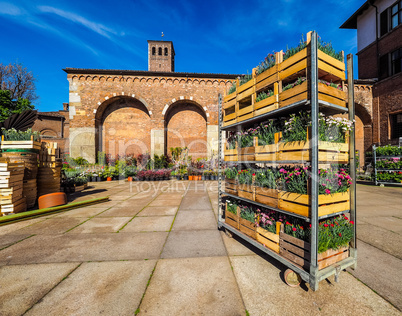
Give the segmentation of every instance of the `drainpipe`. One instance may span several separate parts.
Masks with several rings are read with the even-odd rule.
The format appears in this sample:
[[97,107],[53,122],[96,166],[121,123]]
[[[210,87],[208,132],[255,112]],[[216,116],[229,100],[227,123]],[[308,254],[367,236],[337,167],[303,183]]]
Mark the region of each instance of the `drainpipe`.
[[[379,43],[378,32],[378,7],[374,5],[375,0],[368,0],[369,5],[373,6],[375,8],[376,12],[375,16],[376,28],[376,51],[377,71],[377,80],[379,80],[380,69],[379,60],[379,48],[378,41]],[[380,130],[380,115],[379,102],[377,102],[377,114],[378,136],[378,145],[382,144],[381,143]]]

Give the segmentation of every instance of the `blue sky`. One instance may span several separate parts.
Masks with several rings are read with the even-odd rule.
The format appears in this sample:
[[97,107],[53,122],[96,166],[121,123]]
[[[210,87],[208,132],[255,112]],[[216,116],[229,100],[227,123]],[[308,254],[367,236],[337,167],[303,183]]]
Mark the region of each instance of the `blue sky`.
[[[62,109],[62,102],[68,102],[68,85],[65,72],[61,70],[66,67],[104,69],[147,70],[147,40],[159,40],[163,31],[165,40],[173,41],[176,53],[175,66],[177,72],[225,73],[249,73],[269,53],[297,45],[302,35],[315,29],[324,41],[331,41],[335,49],[356,54],[356,30],[339,29],[340,25],[363,4],[364,0],[346,0],[308,1],[286,0],[211,1],[181,0],[170,1],[156,0],[120,0],[116,1],[68,0],[57,1],[27,0],[0,1],[0,24],[1,34],[0,63],[6,64],[20,62],[37,77],[36,85],[39,98],[35,105],[41,111],[50,111]],[[355,58],[355,77],[358,62]]]

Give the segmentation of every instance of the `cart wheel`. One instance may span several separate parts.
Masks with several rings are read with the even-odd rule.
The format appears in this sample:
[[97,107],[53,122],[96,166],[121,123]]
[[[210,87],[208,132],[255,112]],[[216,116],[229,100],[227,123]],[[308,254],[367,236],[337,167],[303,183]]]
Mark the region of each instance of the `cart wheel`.
[[301,282],[301,278],[299,274],[295,273],[293,270],[289,269],[287,269],[284,273],[284,278],[287,285],[291,287],[297,287],[299,286]]
[[225,234],[230,238],[234,237],[233,236],[232,232],[227,229],[225,229]]

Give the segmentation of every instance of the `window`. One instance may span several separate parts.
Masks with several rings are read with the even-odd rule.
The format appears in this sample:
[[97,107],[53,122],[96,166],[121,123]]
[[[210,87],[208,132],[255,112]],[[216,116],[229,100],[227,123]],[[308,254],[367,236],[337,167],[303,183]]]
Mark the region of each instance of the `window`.
[[158,50],[158,55],[162,55],[162,49],[160,46]]
[[386,55],[381,56],[379,60],[379,69],[380,67],[379,76],[379,80],[381,80],[386,78],[389,76],[388,65],[389,67],[389,62],[388,60],[389,54],[384,54]]
[[393,75],[401,72],[402,51],[402,48],[398,48],[400,49],[396,50],[390,54],[391,56],[391,75]]
[[155,55],[156,53],[156,48],[154,47],[152,47],[152,55]]
[[398,1],[398,3],[394,4],[391,8],[391,22],[390,29],[392,29],[402,23],[402,1]]
[[394,28],[401,24],[402,24],[402,0],[399,0],[399,1],[387,9],[383,11],[380,15],[380,36],[384,35]]
[[164,48],[164,55],[167,56],[168,56],[168,48]]
[[391,138],[393,139],[397,138],[402,137],[402,113],[400,113],[391,115],[390,114],[391,132]]

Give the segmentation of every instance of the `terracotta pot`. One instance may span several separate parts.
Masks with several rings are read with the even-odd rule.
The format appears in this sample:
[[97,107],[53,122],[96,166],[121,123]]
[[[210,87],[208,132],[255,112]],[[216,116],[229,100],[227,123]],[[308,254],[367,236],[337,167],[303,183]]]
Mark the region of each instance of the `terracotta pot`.
[[188,176],[188,180],[193,180],[193,176]]
[[127,179],[128,182],[132,182],[133,181],[133,177],[129,176]]
[[112,181],[112,177],[107,177],[106,181],[107,180],[108,181]]
[[38,200],[39,209],[42,209],[56,206],[63,205],[67,203],[67,195],[63,192],[55,192],[57,193],[52,193],[40,196]]

